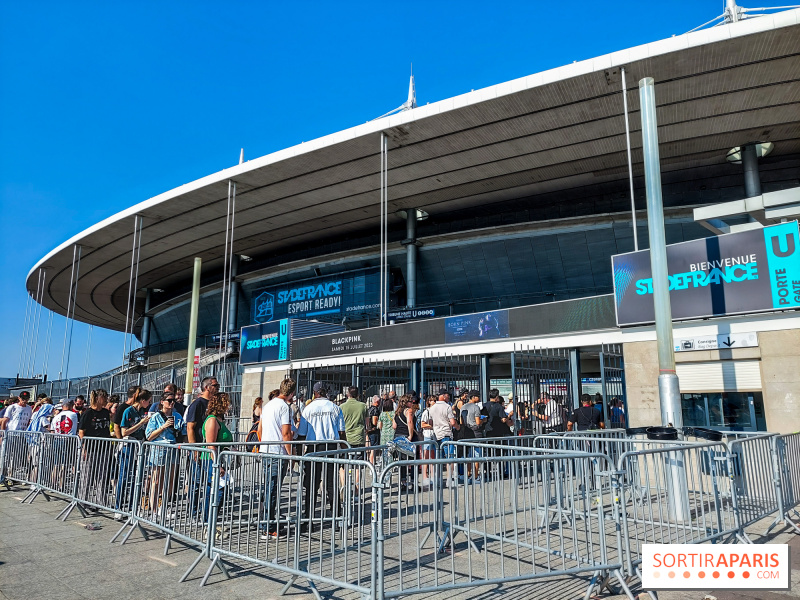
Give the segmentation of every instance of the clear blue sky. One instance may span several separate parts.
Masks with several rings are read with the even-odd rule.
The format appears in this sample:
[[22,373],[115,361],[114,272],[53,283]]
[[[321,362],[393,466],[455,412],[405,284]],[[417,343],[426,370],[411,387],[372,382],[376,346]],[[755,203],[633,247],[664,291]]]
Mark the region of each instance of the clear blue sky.
[[[4,226],[0,249],[2,281],[0,300],[0,376],[16,375],[26,301],[24,279],[30,268],[51,249],[98,221],[143,200],[236,163],[242,146],[248,159],[368,121],[400,105],[406,99],[410,62],[414,65],[418,103],[431,102],[580,60],[682,33],[722,13],[721,0],[654,2],[409,2],[147,2],[86,2],[74,1],[3,2],[0,8],[0,196]],[[118,365],[122,350],[122,334],[94,329],[88,371],[96,373]],[[85,374],[88,325],[78,323],[74,331],[70,376]],[[49,365],[51,377],[59,371],[65,319],[54,316]],[[47,314],[42,311],[36,370],[41,371]]]

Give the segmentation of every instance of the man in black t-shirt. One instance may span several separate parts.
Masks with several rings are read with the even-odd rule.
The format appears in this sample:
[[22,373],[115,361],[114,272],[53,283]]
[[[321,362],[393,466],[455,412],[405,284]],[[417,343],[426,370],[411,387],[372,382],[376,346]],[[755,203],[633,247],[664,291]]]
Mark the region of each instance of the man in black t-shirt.
[[581,395],[581,407],[574,410],[567,425],[567,430],[571,431],[575,430],[582,431],[597,429],[604,429],[605,425],[602,419],[602,414],[593,407],[591,397],[587,394]]
[[218,392],[220,387],[218,381],[215,377],[205,377],[201,383],[201,392],[193,401],[186,411],[185,415],[185,419],[187,426],[188,443],[201,443],[203,440],[203,426],[206,416],[208,402],[212,396]]
[[487,415],[487,419],[485,427],[485,433],[486,437],[506,437],[512,435],[508,424],[511,420],[507,414],[498,390],[493,388],[489,394],[489,402],[484,404],[484,409]]

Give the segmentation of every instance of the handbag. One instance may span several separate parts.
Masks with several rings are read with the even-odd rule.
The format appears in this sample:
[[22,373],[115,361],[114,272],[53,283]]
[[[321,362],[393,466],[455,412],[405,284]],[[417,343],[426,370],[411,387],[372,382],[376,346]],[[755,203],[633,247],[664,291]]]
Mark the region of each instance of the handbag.
[[389,449],[395,453],[414,458],[416,455],[416,446],[405,437],[398,437],[388,442]]

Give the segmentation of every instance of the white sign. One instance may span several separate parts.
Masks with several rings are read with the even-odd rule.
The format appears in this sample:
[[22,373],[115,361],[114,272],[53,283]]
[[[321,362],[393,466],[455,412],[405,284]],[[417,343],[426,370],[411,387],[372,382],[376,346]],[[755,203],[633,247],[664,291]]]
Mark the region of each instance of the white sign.
[[702,590],[711,589],[788,589],[790,568],[788,544],[716,544],[712,545],[644,544],[642,555],[642,588],[652,590],[675,589]]
[[693,337],[680,338],[676,337],[675,342],[675,352],[679,352],[705,350],[712,350],[736,348],[754,347],[758,347],[758,341],[757,334],[753,332],[746,333],[735,333]]

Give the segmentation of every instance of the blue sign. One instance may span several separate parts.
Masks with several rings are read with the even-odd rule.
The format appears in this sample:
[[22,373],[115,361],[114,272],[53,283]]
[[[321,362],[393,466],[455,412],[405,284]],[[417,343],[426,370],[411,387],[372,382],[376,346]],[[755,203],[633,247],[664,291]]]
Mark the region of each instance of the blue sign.
[[282,319],[266,323],[243,327],[241,332],[240,349],[240,364],[250,364],[289,360],[290,345],[289,319]]
[[[797,221],[772,226],[670,245],[666,248],[672,319],[688,319],[800,308],[800,234]],[[653,286],[649,250],[612,256],[617,322],[619,326],[652,323],[654,319]]]
[[261,292],[254,300],[253,320],[258,323],[264,323],[273,320],[274,310],[274,295],[268,292]]

